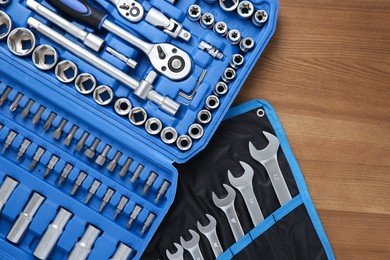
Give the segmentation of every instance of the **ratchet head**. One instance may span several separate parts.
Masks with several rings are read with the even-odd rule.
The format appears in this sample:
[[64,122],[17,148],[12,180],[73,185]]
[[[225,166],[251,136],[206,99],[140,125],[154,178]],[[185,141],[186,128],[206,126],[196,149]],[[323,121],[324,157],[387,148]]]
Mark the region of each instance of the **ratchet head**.
[[228,173],[229,183],[230,181],[231,185],[237,188],[244,186],[248,183],[252,182],[253,177],[254,175],[254,171],[252,167],[248,164],[244,162],[240,161],[241,166],[244,168],[244,173],[241,177],[235,178],[229,169]]
[[151,63],[154,68],[160,73],[173,81],[177,81],[182,80],[189,76],[189,75],[192,70],[192,61],[190,57],[187,53],[173,45],[168,43],[163,43],[159,44],[155,44],[151,50],[148,55]]
[[207,234],[215,229],[217,224],[216,219],[212,216],[208,214],[206,214],[206,215],[209,220],[210,221],[208,225],[204,226],[203,227],[199,221],[197,223],[198,230],[202,233],[205,234]]
[[109,0],[114,4],[115,4],[118,11],[123,17],[131,22],[135,23],[140,21],[143,18],[144,14],[144,9],[142,5],[136,1],[134,0]]
[[198,233],[190,229],[189,232],[192,236],[192,237],[189,241],[185,241],[183,237],[180,237],[180,242],[183,248],[187,250],[189,250],[193,248],[198,245],[199,241],[200,241],[200,237]]
[[254,145],[250,142],[249,143],[249,149],[251,156],[255,159],[260,162],[265,161],[271,158],[277,153],[279,146],[280,143],[277,137],[267,132],[263,131],[264,136],[266,137],[269,142],[268,146],[262,150],[260,150],[256,149]]
[[220,208],[223,208],[233,203],[234,203],[235,197],[236,197],[236,193],[233,188],[228,185],[224,184],[223,185],[227,192],[227,196],[226,197],[221,199],[217,197],[215,193],[213,191],[212,196],[212,198],[215,205]]
[[166,255],[169,260],[179,260],[183,259],[183,255],[184,251],[183,247],[179,244],[178,243],[174,243],[175,246],[177,250],[176,253],[171,254],[167,248],[166,253]]

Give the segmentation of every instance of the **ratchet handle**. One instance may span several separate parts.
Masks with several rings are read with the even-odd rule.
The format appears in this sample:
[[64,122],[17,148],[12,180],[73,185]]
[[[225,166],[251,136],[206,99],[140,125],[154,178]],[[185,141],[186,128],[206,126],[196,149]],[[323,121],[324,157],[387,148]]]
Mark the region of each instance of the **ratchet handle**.
[[97,9],[85,0],[48,0],[49,3],[60,10],[64,12],[78,21],[86,25],[96,29],[100,29],[103,23],[107,16],[107,15],[103,13]]

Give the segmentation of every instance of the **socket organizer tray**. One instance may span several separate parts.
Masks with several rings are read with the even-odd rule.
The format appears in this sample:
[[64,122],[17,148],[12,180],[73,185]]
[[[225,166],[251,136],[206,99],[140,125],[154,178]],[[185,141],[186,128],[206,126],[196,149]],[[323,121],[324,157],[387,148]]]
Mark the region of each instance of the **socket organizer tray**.
[[53,0],[42,1],[28,0],[0,0],[0,149],[2,153],[0,157],[0,259],[139,259],[171,206],[176,193],[178,173],[172,164],[186,162],[204,149],[275,31],[279,4],[276,0],[231,1],[105,0]]

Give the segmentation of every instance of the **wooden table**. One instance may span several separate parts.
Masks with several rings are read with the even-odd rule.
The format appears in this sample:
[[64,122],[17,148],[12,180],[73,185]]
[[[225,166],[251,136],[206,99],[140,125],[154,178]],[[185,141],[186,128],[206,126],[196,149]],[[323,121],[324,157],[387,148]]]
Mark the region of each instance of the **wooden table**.
[[270,102],[279,114],[294,152],[302,169],[313,199],[337,259],[390,259],[390,0],[372,0],[338,1],[280,0],[279,20],[276,33],[263,54],[236,101],[236,104],[255,98],[264,99]]

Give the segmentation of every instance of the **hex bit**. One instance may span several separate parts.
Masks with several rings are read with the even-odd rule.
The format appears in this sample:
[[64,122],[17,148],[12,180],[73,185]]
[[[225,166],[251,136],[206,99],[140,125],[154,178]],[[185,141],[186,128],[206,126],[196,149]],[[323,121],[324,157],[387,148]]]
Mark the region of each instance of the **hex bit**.
[[79,141],[76,147],[77,152],[78,151],[81,151],[84,146],[86,141],[88,138],[90,134],[89,133],[85,131]]
[[79,128],[77,125],[74,125],[65,139],[63,143],[67,146],[69,146],[73,139],[75,135]]
[[151,172],[142,191],[142,195],[145,195],[149,189],[153,184],[157,178],[159,176],[156,174],[157,173]]
[[12,90],[12,87],[11,89],[8,85],[2,94],[0,98],[0,106],[4,104],[4,103],[7,99],[9,95]]
[[2,152],[3,153],[5,152],[12,143],[17,135],[18,135],[17,133],[11,130],[7,136],[6,138]]
[[113,189],[109,188],[108,188],[104,196],[101,204],[99,210],[99,212],[103,211],[104,208],[111,199],[115,191]]
[[118,151],[117,152],[114,157],[110,162],[107,167],[107,168],[110,172],[114,171],[117,165],[119,160],[123,154],[122,152]]
[[57,115],[56,113],[52,112],[51,112],[49,116],[44,125],[44,131],[48,131]]
[[131,180],[132,184],[133,182],[134,184],[139,177],[141,173],[144,168],[145,167],[141,164],[139,164],[132,177]]
[[19,149],[16,160],[17,161],[23,156],[28,148],[31,144],[31,141],[28,139],[24,139]]
[[171,183],[165,180],[164,181],[159,190],[155,200],[155,204],[158,204],[162,197],[165,195],[171,184]]
[[96,191],[97,191],[101,184],[101,182],[97,180],[94,180],[88,191],[87,197],[85,198],[84,203],[87,204],[88,204],[93,195],[95,195]]
[[127,197],[123,196],[122,196],[116,208],[116,212],[115,213],[114,218],[115,220],[120,213],[121,213],[128,202],[130,200]]
[[131,214],[128,222],[126,228],[129,229],[130,229],[134,221],[136,220],[143,208],[139,205],[136,205],[133,210]]
[[17,111],[16,110],[18,107],[20,102],[24,95],[22,93],[18,93],[18,94],[14,100],[11,104],[9,109],[10,109],[11,112]]
[[22,118],[26,118],[30,112],[32,106],[34,105],[35,101],[31,99],[30,99],[24,109],[23,109],[21,114]]
[[59,156],[58,158],[56,155],[52,155],[51,160],[50,158],[48,165],[47,163],[47,167],[44,175],[43,178],[47,178],[54,169],[59,160]]
[[89,158],[92,159],[96,154],[96,149],[100,143],[102,141],[98,138],[95,138],[95,139],[90,147],[86,150],[84,154]]
[[149,213],[149,214],[142,228],[140,233],[141,233],[142,237],[144,235],[147,230],[149,230],[149,229],[156,217],[156,215],[152,213]]
[[102,152],[97,158],[95,161],[99,166],[103,166],[107,159],[107,156],[112,147],[110,145],[106,145]]
[[59,186],[63,185],[62,184],[68,176],[73,169],[75,167],[72,164],[68,163],[67,163],[64,168],[60,175],[60,177],[57,185]]
[[121,169],[119,174],[121,177],[125,177],[126,173],[128,172],[131,165],[133,161],[133,158],[132,160],[129,156],[125,163]]
[[82,184],[86,178],[87,176],[87,174],[81,171],[77,178],[73,187],[71,191],[71,195],[74,196],[78,189]]
[[68,120],[63,118],[60,123],[58,127],[55,130],[52,135],[56,140],[59,140],[63,132],[64,127],[65,127],[68,122]]
[[31,165],[29,166],[29,170],[32,171],[34,170],[38,162],[39,162],[43,155],[46,151],[44,148],[40,147],[39,146],[36,152],[33,157]]
[[46,107],[42,106],[40,106],[38,110],[34,116],[32,120],[33,125],[34,124],[37,124],[41,119],[42,115],[46,109]]

